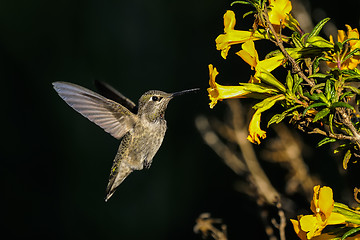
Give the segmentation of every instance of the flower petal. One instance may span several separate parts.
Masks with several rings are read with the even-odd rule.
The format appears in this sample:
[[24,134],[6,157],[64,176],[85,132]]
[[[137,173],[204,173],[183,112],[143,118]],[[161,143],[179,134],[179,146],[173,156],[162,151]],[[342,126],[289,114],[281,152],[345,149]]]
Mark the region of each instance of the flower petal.
[[327,223],[328,225],[345,224],[345,222],[347,218],[343,215],[339,213],[332,212],[328,219]]
[[325,214],[325,215],[327,219],[330,215],[332,211],[334,206],[333,193],[332,189],[329,187],[325,187],[327,186],[323,187],[322,187],[319,192],[319,198],[318,207],[319,207],[321,212]]
[[[304,215],[306,216],[302,216],[299,221],[300,223],[301,229],[306,232],[307,232],[307,238],[310,239],[317,234],[318,236],[317,232],[319,228],[316,217],[312,215]],[[323,228],[320,230],[321,231]]]
[[234,30],[234,29],[236,22],[235,13],[233,11],[229,10],[224,14],[224,32],[227,33],[229,31]]
[[207,90],[209,94],[209,99],[211,100],[210,105],[209,103],[211,109],[212,108],[216,105],[217,101],[220,101],[224,99],[246,97],[244,96],[250,93],[250,92],[246,90],[243,86],[223,86],[215,82],[215,79],[218,74],[218,72],[216,68],[215,69],[211,63],[208,67],[209,67],[209,73],[210,77],[209,82],[210,88],[207,89]]
[[273,1],[269,1],[270,7],[270,9],[269,14],[268,12],[270,22],[274,25],[280,25],[280,20],[283,24],[285,22],[288,17],[287,15],[289,14],[292,9],[292,6],[290,1],[288,0],[271,0]]
[[231,46],[231,45],[243,43],[251,39],[256,40],[267,37],[263,34],[261,34],[257,31],[251,32],[253,31],[248,31],[234,30],[235,25],[236,21],[234,12],[230,10],[228,10],[224,15],[224,34],[221,34],[215,39],[216,45],[217,50],[221,50],[221,55],[225,60],[226,58],[229,50]]
[[300,222],[296,220],[292,219],[290,219],[290,220],[293,225],[294,230],[295,232],[301,240],[307,240],[306,233],[306,232],[301,229]]
[[267,71],[270,72],[277,68],[278,67],[282,64],[284,60],[284,56],[281,54],[278,55],[267,59],[265,59],[263,60],[258,63],[258,67]]
[[256,67],[259,60],[257,51],[256,51],[254,43],[252,40],[249,40],[242,44],[242,50],[236,53],[238,55],[246,62],[251,66],[251,69],[254,69]]

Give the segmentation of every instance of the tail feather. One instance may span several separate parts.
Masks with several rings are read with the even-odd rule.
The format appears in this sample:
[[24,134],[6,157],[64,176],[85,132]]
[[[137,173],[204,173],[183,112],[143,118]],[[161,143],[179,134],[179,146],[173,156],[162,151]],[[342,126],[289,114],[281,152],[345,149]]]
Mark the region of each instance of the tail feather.
[[111,170],[110,177],[107,187],[106,192],[105,202],[107,202],[114,193],[117,188],[133,170],[126,164],[122,162],[119,163],[121,164],[114,164],[114,165]]

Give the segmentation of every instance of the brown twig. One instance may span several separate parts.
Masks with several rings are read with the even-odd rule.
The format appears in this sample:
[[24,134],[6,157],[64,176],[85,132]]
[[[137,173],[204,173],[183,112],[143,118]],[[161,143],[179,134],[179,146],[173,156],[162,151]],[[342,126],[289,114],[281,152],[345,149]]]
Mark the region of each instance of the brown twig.
[[341,134],[332,133],[329,131],[327,132],[322,130],[318,128],[314,128],[313,130],[306,132],[309,134],[318,134],[329,137],[334,138],[340,140],[347,140],[354,141],[354,137]]
[[285,214],[280,201],[279,200],[276,204],[277,210],[278,208],[278,213],[280,220],[279,224],[273,217],[272,221],[272,224],[279,230],[280,240],[286,240],[285,231],[286,223],[286,219]]
[[207,118],[203,116],[198,116],[195,121],[196,126],[202,136],[204,140],[223,160],[225,164],[233,170],[236,174],[241,175],[248,171],[247,167],[242,161],[227,145],[223,143],[217,135],[212,129]]
[[360,135],[359,133],[351,121],[349,116],[346,112],[344,108],[338,108],[338,111],[341,117],[341,120],[344,125],[350,130],[353,136],[352,137],[351,141],[357,144],[360,150]]
[[[209,213],[203,213],[196,219],[196,224],[193,229],[195,233],[201,233],[203,238],[209,237],[209,233],[214,240],[227,240],[227,228],[225,224],[222,224],[222,220],[220,219],[215,218],[211,218]],[[213,225],[216,224],[221,224],[220,228],[222,229],[220,230]]]
[[254,149],[251,144],[247,139],[248,132],[246,127],[244,125],[242,118],[243,118],[241,113],[240,106],[237,101],[227,101],[233,116],[232,116],[234,131],[234,133],[237,139],[237,142],[241,150],[245,162],[248,169],[254,185],[255,185],[260,196],[264,197],[269,204],[274,204],[280,196],[276,189],[272,185],[259,163],[256,156]]

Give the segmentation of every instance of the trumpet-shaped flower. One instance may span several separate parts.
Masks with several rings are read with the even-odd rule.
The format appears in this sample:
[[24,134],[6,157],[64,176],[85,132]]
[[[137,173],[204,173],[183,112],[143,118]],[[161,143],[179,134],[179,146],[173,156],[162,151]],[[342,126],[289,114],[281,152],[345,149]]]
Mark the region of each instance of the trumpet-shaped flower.
[[221,101],[224,99],[236,98],[240,98],[245,97],[245,95],[252,93],[248,91],[242,86],[224,86],[219,84],[215,82],[215,79],[218,74],[218,72],[216,68],[215,69],[211,63],[208,67],[209,67],[209,73],[210,77],[209,82],[210,88],[207,89],[211,101],[209,105],[211,109],[212,108],[216,105],[217,101]]
[[286,90],[282,83],[279,82],[270,72],[281,65],[284,60],[284,56],[281,54],[277,54],[276,56],[260,61],[259,60],[258,54],[255,48],[253,40],[250,40],[242,44],[242,50],[236,53],[238,55],[246,62],[250,65],[253,70],[255,67],[256,72],[254,76],[250,78],[250,82],[259,82],[263,81],[272,86],[274,86],[282,91]]
[[266,131],[262,130],[260,127],[261,111],[259,110],[257,110],[254,114],[250,122],[249,127],[249,134],[247,138],[250,142],[260,144],[260,138],[265,139],[266,137]]
[[263,70],[270,72],[281,65],[284,61],[284,57],[281,53],[273,57],[259,61],[259,59],[258,54],[253,41],[249,40],[242,44],[242,50],[236,53],[239,56],[246,62],[251,66],[251,70],[255,68],[256,71]]
[[291,0],[269,0],[270,9],[268,14],[270,22],[274,25],[276,26],[280,26],[280,22],[285,23],[289,17],[288,16],[290,12],[292,9],[292,5],[290,1]]
[[265,139],[266,137],[266,132],[260,128],[261,117],[261,113],[271,108],[277,101],[284,100],[285,96],[283,94],[279,94],[267,98],[262,101],[258,103],[253,107],[256,111],[253,116],[250,122],[249,127],[249,134],[247,138],[250,142],[260,144],[260,138]]
[[225,60],[226,58],[229,50],[231,46],[232,45],[242,43],[247,41],[251,39],[253,40],[257,40],[263,38],[264,38],[261,34],[256,31],[254,32],[249,31],[235,30],[234,28],[236,23],[235,14],[233,11],[229,10],[224,14],[224,34],[220,34],[216,39],[215,41],[217,50],[221,50],[221,55]]
[[249,40],[242,44],[242,50],[236,53],[239,56],[252,67],[250,68],[253,69],[258,65],[259,59],[258,54],[255,48],[254,42],[251,40]]
[[[338,42],[342,43],[348,39],[358,39],[356,40],[349,40],[347,44],[348,44],[347,47],[344,47],[342,52],[339,53],[337,52],[330,56],[330,61],[327,62],[328,66],[332,68],[338,67],[338,68],[343,70],[346,69],[355,69],[360,62],[360,56],[356,53],[352,56],[348,58],[344,61],[348,54],[353,51],[360,47],[359,33],[357,29],[352,29],[349,25],[345,25],[347,29],[347,32],[346,32],[342,30],[338,30],[338,39],[337,37]],[[334,43],[333,37],[331,35],[330,38],[330,43]]]
[[346,220],[345,216],[339,213],[333,212],[334,205],[333,194],[331,187],[326,187],[314,186],[314,192],[313,199],[311,203],[311,210],[313,211],[313,215],[298,216],[298,220],[291,220],[295,231],[301,239],[310,239],[321,234],[321,232],[327,225],[344,224]]

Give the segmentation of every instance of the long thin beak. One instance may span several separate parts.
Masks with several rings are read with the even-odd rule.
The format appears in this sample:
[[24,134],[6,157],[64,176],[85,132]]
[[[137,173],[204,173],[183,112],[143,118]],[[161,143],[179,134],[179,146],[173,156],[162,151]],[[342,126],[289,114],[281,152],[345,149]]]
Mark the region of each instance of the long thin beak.
[[199,88],[195,88],[193,89],[185,90],[177,92],[171,94],[171,98],[182,95],[187,93],[199,91],[201,89]]

